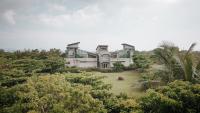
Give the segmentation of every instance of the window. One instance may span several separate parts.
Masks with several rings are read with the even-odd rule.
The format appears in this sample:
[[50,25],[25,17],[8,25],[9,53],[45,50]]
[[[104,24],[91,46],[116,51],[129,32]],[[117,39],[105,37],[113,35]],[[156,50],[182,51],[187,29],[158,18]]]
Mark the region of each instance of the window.
[[69,51],[68,53],[70,56],[74,55],[74,52],[73,51]]
[[106,63],[102,63],[102,68],[108,68],[108,64]]

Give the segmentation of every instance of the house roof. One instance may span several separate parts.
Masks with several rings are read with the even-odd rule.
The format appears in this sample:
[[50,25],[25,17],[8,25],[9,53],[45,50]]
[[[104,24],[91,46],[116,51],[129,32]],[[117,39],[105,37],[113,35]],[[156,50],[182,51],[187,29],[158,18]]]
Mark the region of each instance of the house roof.
[[135,46],[125,43],[120,44],[122,45],[126,45],[132,47],[133,47]]
[[96,49],[96,51],[98,47],[108,47],[108,45],[98,45]]
[[67,46],[76,45],[80,43],[81,42],[75,42],[77,43],[72,43],[67,45]]

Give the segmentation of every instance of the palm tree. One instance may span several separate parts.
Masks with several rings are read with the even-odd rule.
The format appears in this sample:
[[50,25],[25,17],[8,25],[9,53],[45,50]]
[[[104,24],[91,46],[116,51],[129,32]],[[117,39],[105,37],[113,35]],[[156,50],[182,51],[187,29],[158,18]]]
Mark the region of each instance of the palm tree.
[[160,47],[154,50],[154,54],[156,55],[160,62],[164,64],[166,66],[166,70],[169,72],[169,76],[168,78],[170,83],[174,78],[174,69],[176,65],[176,61],[174,56],[178,53],[179,49],[178,47],[174,46],[174,44],[169,42],[163,42],[160,46]]
[[179,76],[186,81],[192,81],[194,79],[199,78],[199,73],[196,71],[198,66],[196,68],[194,65],[193,56],[192,58],[192,53],[191,53],[193,49],[196,45],[196,43],[193,43],[190,47],[185,54],[179,51],[178,47],[175,47],[172,43],[168,43],[164,42],[159,48],[154,51],[155,54],[159,59],[166,67],[166,68],[170,74],[169,75],[169,82],[173,81],[175,77],[175,72],[178,71]]
[[177,61],[180,65],[184,73],[184,76],[183,77],[185,81],[192,81],[192,79],[199,77],[199,76],[196,70],[197,67],[194,66],[194,62],[193,60],[192,53],[191,53],[193,49],[196,45],[196,43],[193,43],[190,47],[185,54],[181,55],[180,53],[178,54]]

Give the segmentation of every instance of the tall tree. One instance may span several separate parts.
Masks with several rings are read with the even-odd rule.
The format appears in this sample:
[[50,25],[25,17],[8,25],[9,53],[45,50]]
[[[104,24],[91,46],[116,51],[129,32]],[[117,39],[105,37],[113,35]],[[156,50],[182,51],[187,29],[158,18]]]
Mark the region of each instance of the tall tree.
[[[197,78],[199,78],[199,74],[195,71],[197,70],[195,64],[193,60],[192,51],[196,44],[197,43],[193,43],[190,47],[186,52],[183,52],[179,51],[179,48],[175,46],[171,43],[168,43],[164,42],[160,47],[154,50],[155,55],[158,57],[161,62],[165,65],[167,70],[168,70],[170,74],[169,75],[169,82],[173,81],[174,79],[184,79],[186,81],[192,81]],[[177,77],[178,75],[178,78]]]
[[176,58],[182,69],[184,73],[184,77],[183,75],[184,80],[188,81],[192,81],[192,79],[197,78],[199,77],[198,73],[195,71],[197,70],[195,65],[194,64],[193,58],[192,55],[192,51],[193,49],[196,45],[196,43],[193,43],[190,47],[185,54],[181,54],[179,53],[177,58]]
[[179,50],[180,49],[173,44],[174,43],[167,42],[163,42],[160,46],[160,47],[154,50],[154,54],[156,55],[160,62],[164,64],[166,66],[166,70],[170,73],[169,76],[169,82],[173,80],[174,78],[174,69],[177,65],[176,66],[176,61],[174,57],[176,53],[177,54]]

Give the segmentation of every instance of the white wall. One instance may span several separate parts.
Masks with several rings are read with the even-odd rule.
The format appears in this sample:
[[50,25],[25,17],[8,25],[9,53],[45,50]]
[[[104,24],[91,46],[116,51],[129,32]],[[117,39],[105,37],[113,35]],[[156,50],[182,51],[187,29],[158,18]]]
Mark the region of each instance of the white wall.
[[123,65],[127,67],[128,66],[131,64],[133,64],[133,62],[131,58],[111,58],[111,67],[113,67],[113,63],[117,62],[121,62]]
[[68,62],[70,63],[65,65],[72,67],[71,66],[81,67],[82,68],[86,68],[95,67],[96,69],[97,65],[97,59],[95,58],[66,58],[66,62],[67,64]]
[[[88,68],[92,67],[97,68],[97,59],[95,58],[66,58],[66,63],[68,62],[70,63],[65,65],[72,67],[70,66],[74,66],[84,68]],[[111,67],[113,67],[113,63],[117,62],[121,62],[124,66],[130,66],[128,65],[133,64],[133,62],[131,58],[112,58],[110,59],[111,61]]]

